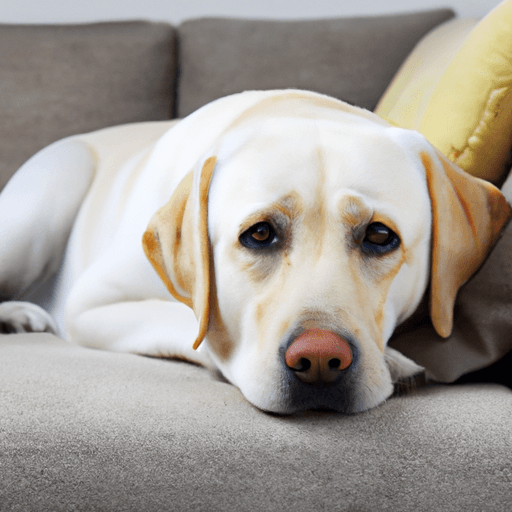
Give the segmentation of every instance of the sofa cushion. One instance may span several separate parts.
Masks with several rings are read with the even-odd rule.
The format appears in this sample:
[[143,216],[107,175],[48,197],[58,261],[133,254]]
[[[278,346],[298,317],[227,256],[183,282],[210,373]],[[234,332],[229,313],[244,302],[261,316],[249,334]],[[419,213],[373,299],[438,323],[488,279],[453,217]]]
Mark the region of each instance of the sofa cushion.
[[321,92],[372,110],[399,67],[421,37],[434,27],[454,16],[451,10],[442,9],[419,13],[356,18],[310,20],[306,21],[275,21],[211,18],[186,21],[179,27],[180,65],[178,114],[181,118],[214,99],[230,94],[252,89],[299,88]]
[[69,344],[49,334],[0,335],[0,509],[7,510],[59,511],[64,510],[209,510],[216,511],[323,510],[392,511],[429,510],[457,511],[508,510],[512,477],[512,447],[511,443],[512,391],[497,385],[434,386],[406,396],[395,397],[373,410],[352,417],[324,411],[284,416],[263,413],[247,403],[236,388],[215,378],[207,370],[190,364],[94,350]]
[[169,25],[161,23],[123,22],[65,26],[38,26],[0,25],[0,119],[0,189],[21,164],[37,151],[52,142],[69,135],[90,131],[112,125],[140,121],[170,119],[173,100],[172,88],[175,75],[175,30]]

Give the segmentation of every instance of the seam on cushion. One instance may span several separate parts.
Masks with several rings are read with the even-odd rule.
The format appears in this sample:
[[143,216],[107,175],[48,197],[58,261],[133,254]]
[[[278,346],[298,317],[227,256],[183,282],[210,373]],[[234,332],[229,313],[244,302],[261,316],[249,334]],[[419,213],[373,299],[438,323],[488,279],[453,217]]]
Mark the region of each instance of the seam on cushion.
[[487,143],[485,139],[491,132],[497,119],[502,111],[501,105],[512,91],[512,76],[501,78],[498,82],[499,85],[490,92],[482,115],[476,127],[467,140],[465,146],[459,149],[452,146],[450,150],[449,159],[466,170],[474,164],[475,156],[475,152]]

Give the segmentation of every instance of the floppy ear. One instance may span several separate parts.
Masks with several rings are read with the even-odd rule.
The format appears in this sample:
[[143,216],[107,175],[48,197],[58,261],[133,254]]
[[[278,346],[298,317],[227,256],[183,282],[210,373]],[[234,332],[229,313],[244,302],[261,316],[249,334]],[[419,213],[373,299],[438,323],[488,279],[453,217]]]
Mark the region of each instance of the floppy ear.
[[441,337],[448,337],[451,333],[453,325],[453,309],[458,290],[478,269],[483,263],[511,218],[512,209],[500,191],[490,183],[471,176],[445,158],[441,153],[436,151],[437,155],[433,156],[424,152],[421,156],[426,172],[428,188],[432,206],[432,244],[430,314],[434,328]]
[[143,247],[146,255],[172,295],[178,300],[192,308],[199,322],[199,332],[192,348],[197,349],[204,338],[207,332],[210,309],[210,264],[207,211],[208,207],[208,192],[217,157],[211,157],[206,160],[199,175],[192,171],[183,178],[168,203],[158,210],[153,216],[143,237]]

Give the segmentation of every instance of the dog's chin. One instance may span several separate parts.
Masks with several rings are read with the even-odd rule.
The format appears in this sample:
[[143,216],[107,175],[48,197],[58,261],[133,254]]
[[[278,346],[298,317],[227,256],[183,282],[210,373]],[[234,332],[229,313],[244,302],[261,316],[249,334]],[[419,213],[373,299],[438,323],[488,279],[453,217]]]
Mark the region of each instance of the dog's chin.
[[266,412],[282,415],[289,415],[306,411],[330,411],[342,414],[351,415],[361,413],[378,406],[393,394],[394,386],[390,383],[382,389],[365,390],[364,392],[355,392],[351,394],[340,397],[336,391],[329,388],[310,390],[314,392],[291,398],[284,396],[279,397],[263,396],[255,397],[245,395],[246,399],[253,405],[259,409]]
[[363,378],[346,379],[331,385],[317,386],[304,383],[294,378],[290,379],[289,375],[284,374],[277,386],[259,386],[247,381],[242,385],[238,387],[246,399],[257,408],[266,412],[283,415],[288,415],[310,410],[334,411],[339,413],[348,415],[360,413],[379,405],[392,395],[394,391],[394,385],[389,371],[384,363],[378,386],[372,386]]

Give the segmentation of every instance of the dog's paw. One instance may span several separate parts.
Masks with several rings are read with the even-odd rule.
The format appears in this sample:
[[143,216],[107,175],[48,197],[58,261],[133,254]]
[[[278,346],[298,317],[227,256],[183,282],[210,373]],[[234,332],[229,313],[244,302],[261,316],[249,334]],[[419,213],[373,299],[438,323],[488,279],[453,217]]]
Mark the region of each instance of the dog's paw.
[[29,302],[9,301],[0,304],[0,334],[22,333],[31,332],[47,332],[57,334],[57,327],[54,320],[45,310],[38,306]]

